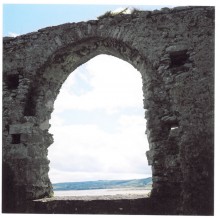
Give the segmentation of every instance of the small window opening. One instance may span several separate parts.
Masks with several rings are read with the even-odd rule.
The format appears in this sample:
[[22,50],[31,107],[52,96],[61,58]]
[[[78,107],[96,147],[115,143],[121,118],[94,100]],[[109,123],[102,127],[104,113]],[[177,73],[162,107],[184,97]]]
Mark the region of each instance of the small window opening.
[[12,144],[19,144],[20,142],[20,134],[12,134]]
[[8,89],[13,90],[13,89],[17,89],[17,88],[19,84],[19,75],[17,74],[15,75],[8,75],[7,77],[7,81],[6,81],[8,88]]
[[187,61],[189,57],[188,53],[187,55],[187,50],[185,50],[176,52],[170,54],[171,64],[171,68],[178,67],[184,65]]
[[33,90],[31,90],[28,95],[27,98],[25,107],[24,112],[24,116],[35,116],[35,112],[36,104],[34,98],[35,95]]

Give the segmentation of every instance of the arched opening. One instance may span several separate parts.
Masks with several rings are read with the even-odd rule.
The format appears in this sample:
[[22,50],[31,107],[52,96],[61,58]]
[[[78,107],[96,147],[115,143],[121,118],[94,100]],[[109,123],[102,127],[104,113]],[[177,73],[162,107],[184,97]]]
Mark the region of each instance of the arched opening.
[[[76,187],[71,182],[79,182],[103,180],[133,180],[135,181],[123,185],[120,193],[131,193],[145,196],[149,193],[151,186],[151,168],[147,165],[147,161],[145,153],[149,148],[145,133],[146,125],[146,121],[144,118],[143,99],[142,82],[140,73],[132,66],[126,62],[109,55],[98,55],[71,73],[64,83],[56,100],[50,122],[51,126],[50,132],[53,134],[54,142],[49,148],[50,169],[49,173],[50,179],[54,186],[55,195],[77,195],[80,193],[75,190],[87,189],[83,187],[84,183]],[[87,196],[94,193],[86,191]],[[98,189],[103,185],[99,184]],[[94,188],[90,185],[89,189]]]

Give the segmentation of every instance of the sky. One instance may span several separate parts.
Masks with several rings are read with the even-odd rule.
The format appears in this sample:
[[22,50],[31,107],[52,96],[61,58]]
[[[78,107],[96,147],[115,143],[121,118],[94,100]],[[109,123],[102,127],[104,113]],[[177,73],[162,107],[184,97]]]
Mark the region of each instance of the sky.
[[60,182],[64,179],[70,181],[84,181],[114,179],[128,179],[143,178],[151,176],[151,169],[148,165],[145,153],[148,149],[148,145],[147,138],[145,134],[146,122],[144,118],[142,85],[141,76],[139,72],[126,62],[114,57],[106,55],[99,55],[89,61],[74,71],[65,82],[55,102],[54,106],[55,110],[52,114],[50,132],[54,134],[54,144],[49,147],[49,156],[51,169],[49,174],[51,179],[55,182]]
[[[48,4],[3,4],[3,36],[15,36],[32,32],[44,27],[57,25],[62,24],[69,22],[77,22],[91,20],[95,19],[99,16],[103,14],[107,11],[111,11],[119,8],[123,8],[129,5],[97,5],[85,4],[87,5],[59,4],[61,5],[53,4],[54,5]],[[160,6],[132,5],[132,7],[139,8],[145,10],[154,10],[154,9],[163,7],[165,6]]]
[[[135,70],[131,65],[115,57],[104,55],[99,55],[82,65],[73,72],[72,72],[63,85],[54,105],[54,111],[50,120],[51,126],[49,132],[54,135],[54,142],[49,148],[48,157],[50,161],[50,169],[49,176],[52,183],[78,181],[88,181],[104,179],[128,179],[143,178],[151,176],[151,168],[147,163],[145,152],[149,149],[146,134],[145,136],[146,123],[144,116],[142,86],[140,73]],[[106,5],[91,5],[87,3],[83,5],[77,4],[40,4],[36,5],[18,4],[3,4],[3,36],[10,36],[15,37],[19,35],[29,33],[48,26],[58,25],[69,22],[79,22],[94,19],[108,11],[129,6],[124,4]],[[143,10],[148,10],[159,9],[163,7],[172,7],[176,4],[162,5],[146,5],[136,4],[140,1],[136,1],[131,6]]]

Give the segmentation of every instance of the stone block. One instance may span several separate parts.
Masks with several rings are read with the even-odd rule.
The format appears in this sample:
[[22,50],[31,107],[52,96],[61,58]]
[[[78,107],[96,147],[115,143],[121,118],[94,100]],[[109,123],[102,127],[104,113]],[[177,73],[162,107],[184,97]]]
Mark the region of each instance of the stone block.
[[25,133],[29,134],[32,133],[33,125],[32,123],[25,123],[21,124],[13,124],[9,126],[9,134],[18,134]]
[[148,165],[152,165],[153,163],[153,161],[154,151],[150,150],[146,152],[147,159],[148,161]]
[[37,117],[33,116],[24,116],[21,120],[22,123],[31,123],[36,124],[37,122]]
[[187,50],[187,45],[183,44],[179,44],[177,45],[172,45],[166,48],[166,52],[171,53],[169,54],[176,53],[180,53]]
[[21,143],[27,144],[38,143],[43,143],[44,139],[44,138],[41,134],[37,134],[31,133],[33,134],[21,134],[20,141],[21,139]]
[[50,126],[49,121],[50,120],[46,120],[40,124],[40,128],[41,130],[45,130],[49,129]]

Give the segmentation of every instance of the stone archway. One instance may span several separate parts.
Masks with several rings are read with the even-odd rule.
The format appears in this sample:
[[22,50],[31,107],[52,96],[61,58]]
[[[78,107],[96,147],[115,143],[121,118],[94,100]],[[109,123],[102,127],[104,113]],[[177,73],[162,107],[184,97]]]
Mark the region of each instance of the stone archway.
[[[140,11],[130,15],[119,15],[112,17],[105,17],[100,20],[68,24],[42,29],[36,32],[14,38],[4,38],[3,83],[3,186],[5,193],[2,200],[7,202],[4,206],[4,211],[27,211],[26,201],[48,196],[53,192],[48,176],[48,169],[47,148],[53,141],[52,137],[48,132],[50,115],[53,109],[53,103],[63,82],[74,69],[99,54],[109,54],[129,62],[141,73],[143,83],[144,107],[146,109],[147,131],[150,149],[147,153],[148,160],[153,172],[153,187],[151,200],[165,203],[170,206],[167,213],[194,214],[211,214],[213,205],[213,77],[213,33],[213,7],[187,7],[151,12]],[[157,213],[164,214],[160,206]],[[11,184],[9,188],[6,184]]]
[[[53,110],[53,104],[59,92],[61,86],[66,79],[72,71],[82,64],[86,62],[90,59],[99,54],[109,54],[120,58],[130,63],[138,69],[143,77],[143,73],[146,74],[144,77],[147,78],[146,70],[147,68],[150,73],[150,68],[144,59],[143,60],[136,50],[130,48],[126,45],[121,42],[117,42],[116,40],[110,40],[92,39],[81,43],[83,44],[78,43],[77,50],[76,47],[65,49],[64,48],[66,57],[62,55],[62,51],[55,54],[51,60],[47,62],[47,66],[41,72],[42,76],[36,79],[32,88],[35,93],[35,97],[31,96],[33,100],[29,100],[26,106],[28,108],[34,108],[29,105],[31,101],[31,105],[35,107],[35,110],[31,110],[31,114],[25,114],[25,116],[36,116],[40,122],[37,124],[39,128],[35,130],[35,134],[41,137],[43,130],[45,138],[44,143],[46,149],[52,142],[52,136],[48,133],[50,116]],[[47,160],[45,154],[48,153],[39,146],[39,158]],[[45,181],[48,182],[44,185],[48,187],[47,194],[51,191],[51,186],[46,177]],[[42,177],[46,174],[43,171],[44,175],[40,174],[36,177],[40,178],[39,182],[42,182]],[[37,196],[37,198],[45,196],[44,195]],[[40,167],[39,162],[36,167]],[[37,172],[42,173],[39,169]],[[148,82],[149,83],[150,79],[149,77]],[[43,100],[41,96],[44,96]],[[47,145],[45,142],[49,142]],[[33,196],[36,192],[31,195]]]

